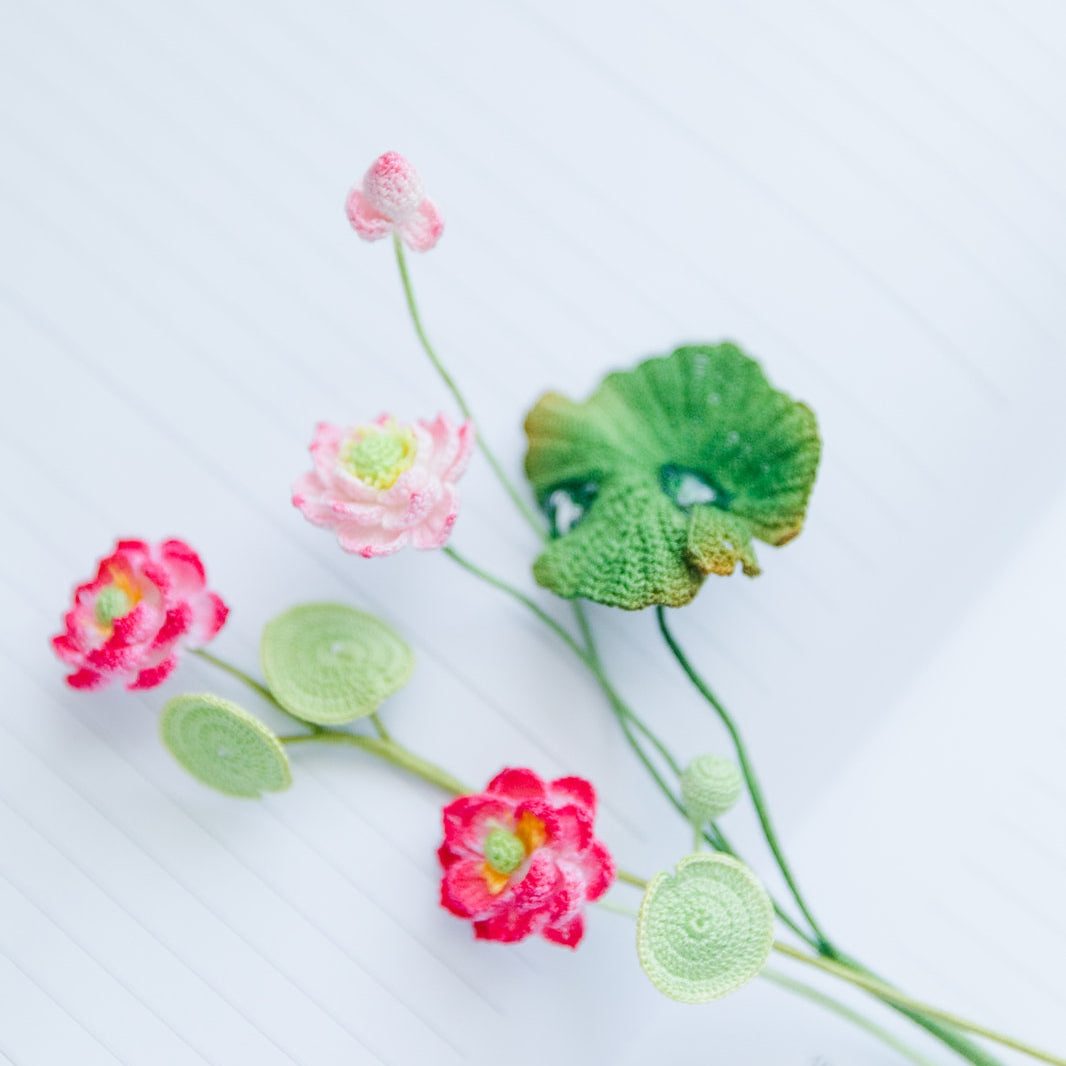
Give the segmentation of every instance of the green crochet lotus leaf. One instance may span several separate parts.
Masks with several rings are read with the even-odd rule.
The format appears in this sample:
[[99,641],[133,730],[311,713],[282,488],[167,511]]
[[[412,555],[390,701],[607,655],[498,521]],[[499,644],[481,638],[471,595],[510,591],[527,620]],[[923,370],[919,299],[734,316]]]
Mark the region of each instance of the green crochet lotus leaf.
[[631,371],[610,373],[590,399],[581,404],[551,392],[540,399],[524,423],[529,441],[525,470],[539,503],[551,522],[553,537],[534,565],[535,580],[562,597],[586,599],[631,610],[654,605],[680,606],[693,599],[708,574],[731,575],[738,563],[749,577],[760,573],[751,540],[782,546],[801,531],[820,456],[820,439],[813,411],[770,385],[758,364],[731,342],[712,346],[685,346],[664,357],[650,358]]

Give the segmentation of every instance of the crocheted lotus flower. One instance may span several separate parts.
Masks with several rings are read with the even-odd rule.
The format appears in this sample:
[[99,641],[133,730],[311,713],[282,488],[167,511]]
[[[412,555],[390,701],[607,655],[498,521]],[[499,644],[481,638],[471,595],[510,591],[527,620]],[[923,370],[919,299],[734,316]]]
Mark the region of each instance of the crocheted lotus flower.
[[426,196],[422,179],[413,166],[399,153],[390,151],[379,157],[365,174],[360,186],[351,190],[346,205],[346,213],[353,228],[364,240],[378,240],[395,231],[412,250],[423,252],[433,248],[443,233],[444,222],[435,204]]
[[690,346],[607,377],[589,400],[578,404],[555,393],[546,394],[528,415],[526,473],[552,525],[554,537],[533,567],[536,580],[562,597],[584,597],[607,605],[637,609],[657,604],[679,606],[692,600],[708,573],[732,574],[738,562],[749,577],[759,573],[752,538],[780,546],[799,534],[818,465],[820,441],[813,411],[770,386],[757,363],[731,343],[714,346]]
[[455,484],[465,469],[474,446],[474,428],[468,421],[458,426],[442,414],[432,422],[399,423],[390,415],[381,415],[375,422],[346,428],[320,422],[310,447],[315,469],[301,476],[294,485],[292,501],[312,524],[335,530],[342,549],[368,558],[392,553],[409,544],[422,550],[443,547],[458,514],[459,498]]
[[59,658],[76,669],[65,680],[75,689],[97,689],[119,679],[131,690],[152,688],[160,684],[176,667],[180,648],[208,642],[221,630],[229,611],[219,596],[207,590],[204,568],[196,552],[181,540],[171,539],[154,546],[139,540],[119,540],[114,553],[100,561],[95,579],[76,588],[72,607],[65,617],[65,632],[51,641]]
[[490,782],[484,793],[458,798],[443,809],[444,842],[437,853],[444,869],[441,891],[441,904],[453,914],[473,921],[476,938],[513,942],[538,933],[549,941],[575,948],[584,933],[583,904],[600,898],[615,879],[614,863],[605,845],[592,835],[596,800],[592,784],[575,776],[546,782],[529,769],[505,769]]

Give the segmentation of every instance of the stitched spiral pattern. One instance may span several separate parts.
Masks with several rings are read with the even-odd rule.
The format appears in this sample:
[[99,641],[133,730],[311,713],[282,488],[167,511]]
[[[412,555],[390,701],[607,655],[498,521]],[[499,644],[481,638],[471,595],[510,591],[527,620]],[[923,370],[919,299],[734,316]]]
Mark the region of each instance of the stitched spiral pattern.
[[639,962],[654,985],[667,996],[680,1002],[695,1003],[718,999],[736,991],[759,973],[768,958],[774,940],[774,912],[770,898],[754,874],[735,858],[719,854],[697,853],[680,860],[674,876],[662,872],[649,883],[638,916],[637,943]]
[[377,618],[342,605],[315,603],[297,606],[272,619],[264,628],[261,646],[262,665],[270,689],[282,706],[301,719],[323,725],[338,725],[370,714],[388,697],[404,686],[413,672],[414,658],[411,649],[391,628]]
[[291,778],[288,757],[280,741],[264,724],[232,702],[210,694],[185,694],[172,699],[164,705],[160,721],[161,738],[179,763],[194,777],[221,792],[239,797],[257,797],[264,791],[280,791],[290,786]]

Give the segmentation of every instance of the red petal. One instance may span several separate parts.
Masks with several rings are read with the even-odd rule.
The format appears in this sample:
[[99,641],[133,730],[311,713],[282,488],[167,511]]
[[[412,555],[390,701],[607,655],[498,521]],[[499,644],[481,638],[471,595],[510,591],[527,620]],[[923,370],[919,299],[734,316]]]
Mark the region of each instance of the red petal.
[[521,768],[505,768],[487,786],[487,792],[506,797],[516,802],[528,799],[542,799],[545,795],[545,782],[532,770]]
[[551,782],[549,786],[549,797],[558,804],[571,803],[584,807],[591,816],[595,815],[597,803],[595,789],[589,781],[576,776],[570,776],[557,779]]

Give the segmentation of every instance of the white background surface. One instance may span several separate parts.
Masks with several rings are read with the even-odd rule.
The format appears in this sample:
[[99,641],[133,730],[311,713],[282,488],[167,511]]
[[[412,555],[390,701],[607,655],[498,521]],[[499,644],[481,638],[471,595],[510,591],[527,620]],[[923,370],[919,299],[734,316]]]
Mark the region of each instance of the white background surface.
[[[1016,622],[989,647],[1038,647],[1058,612],[994,582],[1061,496],[1066,264],[1065,22],[1054,3],[489,4],[191,4],[43,2],[7,7],[2,56],[3,460],[0,784],[0,1052],[16,1063],[263,1063],[612,1061],[710,1040],[734,1064],[891,1063],[894,1057],[825,1015],[762,986],[697,1012],[662,1003],[639,974],[624,919],[596,912],[581,951],[484,945],[436,906],[437,796],[345,753],[301,751],[293,790],[255,805],[225,801],[185,777],[156,742],[154,714],[166,696],[190,688],[237,692],[191,662],[159,693],[70,693],[48,648],[70,591],[119,535],[187,538],[234,611],[216,649],[252,670],[262,621],[298,599],[344,599],[387,616],[416,646],[420,669],[387,711],[396,735],[475,783],[508,764],[593,778],[604,800],[600,831],[626,867],[650,873],[677,860],[687,834],[633,764],[592,685],[516,607],[461,576],[443,556],[410,553],[371,563],[345,556],[287,504],[316,421],[359,422],[388,409],[412,418],[450,407],[413,339],[388,246],[359,243],[342,216],[343,196],[379,152],[395,147],[416,161],[448,222],[440,247],[411,263],[428,327],[510,470],[519,475],[524,412],[547,387],[584,397],[606,371],[688,342],[733,337],[761,359],[775,384],[812,403],[821,421],[826,451],[805,534],[784,552],[761,548],[764,577],[712,582],[675,624],[678,634],[744,723],[781,827],[829,927],[930,997],[1066,1048],[1054,995],[1000,977],[937,929],[914,884],[955,883],[988,839],[974,828],[975,767],[1022,720],[1040,743],[1005,747],[994,780],[1026,778],[1033,755],[1053,785],[1038,802],[1006,787],[996,848],[1033,832],[1046,848],[1002,883],[1037,877],[1048,898],[1064,898],[1066,862],[1053,859],[1062,694],[1053,650],[1022,663],[961,639],[975,603]],[[676,748],[689,756],[725,741],[657,645],[652,617],[594,612],[615,678]],[[478,459],[467,474],[455,546],[526,585],[535,545]],[[994,926],[1010,908],[1031,917],[1007,945],[1039,987],[1062,919],[1003,893],[949,904]],[[891,756],[908,760],[906,801],[888,810],[869,795]],[[994,668],[1027,695],[1016,707],[966,677]],[[1058,551],[1046,546],[1036,591],[1062,587]],[[902,951],[908,933],[930,946],[924,971]],[[739,814],[735,834],[757,855],[751,820]],[[929,769],[931,753],[963,753]]]

